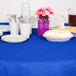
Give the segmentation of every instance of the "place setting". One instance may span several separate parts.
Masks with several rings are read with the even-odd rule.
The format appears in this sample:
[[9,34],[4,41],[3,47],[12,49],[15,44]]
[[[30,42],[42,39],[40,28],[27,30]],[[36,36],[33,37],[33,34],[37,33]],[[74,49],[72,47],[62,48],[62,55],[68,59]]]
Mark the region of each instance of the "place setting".
[[[18,15],[15,15],[15,14],[9,14],[7,16],[9,21],[9,25],[7,26],[6,25],[0,25],[0,36],[2,36],[1,39],[2,41],[9,42],[9,43],[20,43],[20,42],[23,42],[30,38],[30,35],[32,34],[32,26],[31,26],[31,14],[30,14],[30,10],[29,9],[30,7],[28,7],[29,6],[29,3],[28,4],[26,3],[25,4],[22,4],[22,7],[23,8],[21,13],[21,15],[18,16]],[[10,32],[10,34],[9,35],[3,35],[4,32]],[[26,10],[24,10],[24,8],[27,8],[27,12],[26,13],[24,13]],[[2,35],[3,35],[3,36]]]
[[[30,21],[29,23],[24,22],[25,20],[26,19],[21,16],[20,17],[16,17],[16,15],[11,15],[9,18],[9,25],[10,31],[10,35],[5,35],[1,37],[1,40],[6,42],[15,43],[23,42],[30,38],[31,32],[31,28],[29,28],[31,25]],[[6,27],[6,29],[7,29],[7,28]],[[7,32],[8,32],[8,31],[7,30]]]

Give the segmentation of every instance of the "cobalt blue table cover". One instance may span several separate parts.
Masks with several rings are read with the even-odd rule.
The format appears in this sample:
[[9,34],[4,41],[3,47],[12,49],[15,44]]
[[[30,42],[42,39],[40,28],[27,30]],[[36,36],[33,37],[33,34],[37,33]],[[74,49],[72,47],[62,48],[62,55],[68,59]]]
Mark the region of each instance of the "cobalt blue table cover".
[[[7,43],[0,40],[0,76],[76,76],[76,38],[72,38],[70,41],[64,42],[50,42],[46,40],[46,39],[41,36],[38,36],[37,31],[37,29],[34,29],[32,30],[33,32],[30,38],[30,39],[25,42],[21,43]],[[4,34],[8,34],[10,33],[6,33]]]

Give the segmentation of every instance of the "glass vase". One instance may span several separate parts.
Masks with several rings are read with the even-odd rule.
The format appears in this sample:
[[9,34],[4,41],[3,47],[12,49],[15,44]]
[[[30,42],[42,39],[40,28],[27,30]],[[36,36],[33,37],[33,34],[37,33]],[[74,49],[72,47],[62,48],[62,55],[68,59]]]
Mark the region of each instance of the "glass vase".
[[38,35],[43,35],[43,33],[49,30],[49,19],[48,15],[45,16],[39,15],[38,20]]

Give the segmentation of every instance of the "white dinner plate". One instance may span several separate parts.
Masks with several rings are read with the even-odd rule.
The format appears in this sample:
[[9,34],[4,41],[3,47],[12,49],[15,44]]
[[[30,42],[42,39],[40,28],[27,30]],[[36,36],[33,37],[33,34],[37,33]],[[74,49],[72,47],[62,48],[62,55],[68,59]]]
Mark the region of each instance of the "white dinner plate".
[[1,40],[6,42],[13,43],[18,43],[23,42],[27,40],[27,38],[21,35],[6,35],[2,36]]
[[10,27],[7,25],[0,25],[0,31],[5,32],[9,32],[10,31]]

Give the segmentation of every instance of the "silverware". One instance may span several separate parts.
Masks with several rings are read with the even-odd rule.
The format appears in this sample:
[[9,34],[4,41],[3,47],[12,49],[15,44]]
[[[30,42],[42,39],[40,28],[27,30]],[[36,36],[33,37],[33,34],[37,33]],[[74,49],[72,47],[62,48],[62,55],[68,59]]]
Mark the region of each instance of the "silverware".
[[11,22],[17,22],[18,20],[18,19],[17,15],[13,15],[9,14],[6,16],[8,16],[8,20]]

